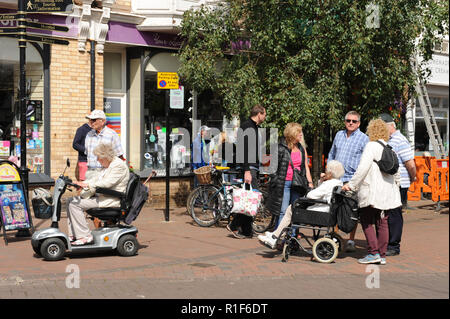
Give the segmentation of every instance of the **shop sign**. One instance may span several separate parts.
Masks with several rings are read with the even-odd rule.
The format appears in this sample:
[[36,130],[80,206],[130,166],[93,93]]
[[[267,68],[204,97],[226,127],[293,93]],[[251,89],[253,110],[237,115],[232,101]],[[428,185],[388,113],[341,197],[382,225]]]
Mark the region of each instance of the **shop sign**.
[[2,161],[0,165],[0,222],[3,229],[4,239],[6,243],[6,231],[28,229],[32,227],[31,217],[30,213],[24,185],[21,179],[17,167],[12,162]]
[[170,92],[170,108],[173,109],[184,109],[184,88],[185,87],[181,86],[177,89],[171,89]]
[[4,156],[9,157],[10,153],[10,141],[0,141],[0,156]]
[[157,88],[160,89],[179,89],[179,87],[178,80],[179,80],[178,76],[176,72],[158,72],[157,75]]
[[33,13],[42,13],[63,12],[68,12],[72,10],[73,2],[72,0],[26,0],[26,12]]

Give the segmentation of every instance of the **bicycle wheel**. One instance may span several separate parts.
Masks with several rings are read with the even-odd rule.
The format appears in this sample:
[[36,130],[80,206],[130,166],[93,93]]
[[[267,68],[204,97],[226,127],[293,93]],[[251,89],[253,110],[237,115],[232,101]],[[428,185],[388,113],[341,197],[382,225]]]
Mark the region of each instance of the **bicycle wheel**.
[[263,201],[260,206],[257,213],[254,218],[253,220],[252,227],[255,233],[262,233],[274,227],[276,216],[272,215],[270,211],[265,207],[264,202],[264,198],[263,196]]
[[199,187],[194,190],[192,196],[189,210],[192,218],[200,226],[205,227],[209,227],[215,224],[220,218],[220,211],[223,206],[222,200],[220,194],[219,188],[215,186],[211,185],[206,185],[203,187]]

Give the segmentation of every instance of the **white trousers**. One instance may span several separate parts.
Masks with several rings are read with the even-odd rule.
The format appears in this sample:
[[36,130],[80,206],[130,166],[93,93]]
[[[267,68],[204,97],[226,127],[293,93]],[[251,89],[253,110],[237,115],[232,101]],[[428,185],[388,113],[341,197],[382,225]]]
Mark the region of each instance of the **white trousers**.
[[286,210],[285,214],[279,224],[277,228],[273,233],[278,239],[280,235],[284,228],[288,227],[291,223],[292,215],[292,205],[289,205],[287,209]]
[[89,236],[91,233],[84,212],[89,209],[99,207],[98,197],[94,197],[83,199],[78,196],[77,197],[73,197],[68,200],[67,212],[68,218],[68,230],[69,236],[79,239]]

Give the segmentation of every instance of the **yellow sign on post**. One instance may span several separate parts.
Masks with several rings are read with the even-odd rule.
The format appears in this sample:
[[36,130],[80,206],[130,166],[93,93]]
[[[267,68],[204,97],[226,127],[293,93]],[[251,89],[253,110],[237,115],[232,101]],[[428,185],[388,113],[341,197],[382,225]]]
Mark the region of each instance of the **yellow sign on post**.
[[178,74],[175,72],[158,72],[157,75],[157,88],[160,89],[179,89],[179,85],[178,80],[179,82]]

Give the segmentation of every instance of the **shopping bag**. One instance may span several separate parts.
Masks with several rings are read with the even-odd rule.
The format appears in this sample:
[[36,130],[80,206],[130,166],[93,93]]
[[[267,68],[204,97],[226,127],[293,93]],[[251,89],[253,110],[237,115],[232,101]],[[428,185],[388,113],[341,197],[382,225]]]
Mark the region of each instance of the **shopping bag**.
[[245,190],[245,184],[243,184],[241,188],[237,188],[233,190],[233,204],[232,213],[237,213],[242,214],[253,217],[257,214],[258,209],[262,199],[262,193],[256,190],[253,190],[250,185],[250,190]]

